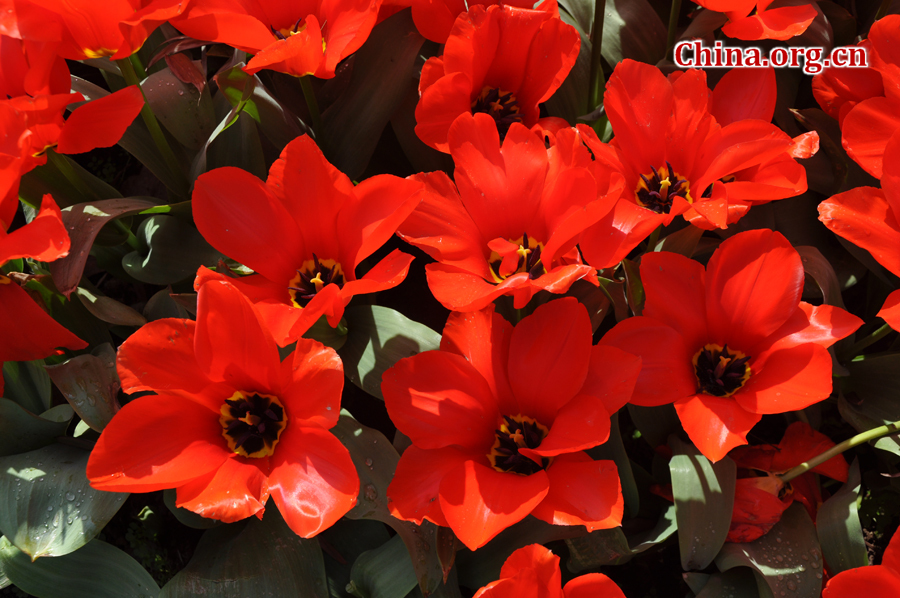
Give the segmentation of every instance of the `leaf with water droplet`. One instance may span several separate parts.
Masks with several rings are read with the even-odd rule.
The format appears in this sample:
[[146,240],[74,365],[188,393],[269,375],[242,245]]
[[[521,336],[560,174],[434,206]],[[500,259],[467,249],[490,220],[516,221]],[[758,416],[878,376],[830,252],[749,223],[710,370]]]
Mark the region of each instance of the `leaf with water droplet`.
[[94,350],[95,355],[81,355],[68,360],[64,363],[46,368],[51,378],[75,411],[94,431],[101,432],[114,415],[120,408],[117,401],[117,395],[120,385],[115,368],[115,352],[110,345],[104,344]]

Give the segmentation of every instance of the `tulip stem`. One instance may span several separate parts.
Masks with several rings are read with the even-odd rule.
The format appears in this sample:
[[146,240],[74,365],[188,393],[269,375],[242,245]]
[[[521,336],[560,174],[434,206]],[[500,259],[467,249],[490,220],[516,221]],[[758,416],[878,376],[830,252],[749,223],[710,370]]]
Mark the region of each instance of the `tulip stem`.
[[136,85],[144,95],[145,103],[141,110],[141,116],[157,148],[177,182],[179,188],[176,192],[180,195],[186,195],[188,184],[187,179],[153,112],[140,84],[140,80],[133,64],[130,59],[121,59],[116,61],[123,76],[128,85]]
[[666,56],[672,50],[675,44],[675,40],[678,20],[681,8],[681,0],[672,0],[670,15],[668,25],[667,43],[666,50]]
[[856,435],[840,443],[806,462],[802,463],[779,477],[783,482],[787,482],[795,478],[853,447],[887,436],[900,432],[900,421],[896,421],[876,428],[871,429]]
[[880,340],[894,330],[887,324],[885,324],[869,335],[858,341],[853,345],[848,353],[851,357],[855,357],[861,353],[866,348]]
[[663,227],[662,225],[658,225],[651,234],[648,240],[648,245],[645,253],[648,253],[656,251],[655,247],[657,246],[660,234]]
[[605,9],[606,0],[596,0],[594,10],[594,18],[591,37],[592,45],[592,51],[590,67],[590,82],[588,102],[588,112],[596,110],[602,102],[605,89],[605,78],[603,70],[602,43]]
[[309,111],[313,129],[316,135],[318,144],[321,148],[321,138],[323,131],[321,117],[318,104],[310,79],[310,74],[299,78],[302,91]]
[[892,2],[892,0],[883,0],[875,16],[875,22],[882,18],[887,14],[888,9]]

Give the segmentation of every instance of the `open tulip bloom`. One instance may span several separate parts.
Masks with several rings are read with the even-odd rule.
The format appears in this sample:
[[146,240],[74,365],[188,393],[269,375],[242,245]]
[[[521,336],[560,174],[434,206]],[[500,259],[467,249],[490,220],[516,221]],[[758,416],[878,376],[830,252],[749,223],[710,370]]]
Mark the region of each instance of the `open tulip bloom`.
[[802,409],[831,395],[832,360],[826,348],[855,331],[863,321],[841,309],[828,305],[814,306],[799,300],[805,275],[799,255],[781,234],[766,229],[743,232],[723,242],[705,268],[699,263],[676,254],[661,252],[644,255],[640,270],[646,294],[643,316],[630,318],[616,325],[601,341],[642,357],[642,368],[631,403],[648,406],[673,403],[686,432],[700,451],[713,462],[722,459],[732,448],[747,443],[746,435],[763,415]]
[[403,454],[388,492],[393,515],[420,523],[424,519],[450,528],[472,551],[529,514],[555,525],[584,525],[590,530],[619,526],[624,508],[616,466],[610,461],[595,461],[583,451],[603,443],[609,436],[609,416],[627,403],[641,360],[611,347],[591,346],[591,329],[586,309],[570,297],[544,304],[514,328],[490,307],[478,312],[452,314],[444,330],[440,351],[426,352],[400,361],[383,375],[382,390],[391,419],[414,443]]
[[300,340],[295,350],[281,363],[276,342],[252,307],[236,288],[224,281],[210,281],[199,292],[197,320],[163,319],[148,323],[124,343],[118,353],[118,370],[125,392],[153,391],[157,394],[139,397],[126,404],[105,428],[88,462],[87,475],[93,488],[122,492],[147,492],[169,488],[177,489],[177,505],[209,518],[232,523],[255,514],[261,518],[268,498],[272,497],[290,528],[300,536],[310,537],[329,527],[355,505],[359,488],[356,469],[346,449],[328,430],[338,423],[343,376],[341,361],[333,350],[311,340]]

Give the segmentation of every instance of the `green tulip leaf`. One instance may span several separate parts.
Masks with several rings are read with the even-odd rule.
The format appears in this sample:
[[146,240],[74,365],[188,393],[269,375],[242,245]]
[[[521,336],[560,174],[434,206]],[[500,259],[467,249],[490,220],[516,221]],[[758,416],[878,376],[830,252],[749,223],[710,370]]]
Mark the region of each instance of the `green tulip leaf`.
[[116,369],[116,355],[110,344],[104,344],[99,351],[100,355],[83,355],[77,356],[61,364],[46,368],[54,383],[81,419],[97,432],[101,432],[120,408],[116,398],[120,385]]
[[858,459],[854,461],[850,468],[847,482],[832,496],[819,507],[816,518],[816,527],[824,558],[828,565],[830,574],[836,574],[849,569],[868,565],[868,554],[858,513],[857,502],[861,485],[861,478]]
[[713,560],[725,542],[731,522],[737,469],[735,464],[728,456],[713,464],[694,447],[679,440],[675,435],[669,441],[674,454],[669,464],[677,525],[682,566],[685,571],[705,569]]
[[56,443],[27,453],[0,457],[0,531],[20,550],[34,559],[41,557],[58,557],[76,551],[97,535],[120,508],[128,494],[99,491],[91,488],[84,472],[90,451],[72,445]]
[[31,451],[53,443],[55,438],[64,435],[68,426],[68,421],[60,422],[52,421],[38,416],[28,411],[10,399],[0,398],[0,456],[12,455]]
[[383,373],[401,359],[426,351],[439,349],[441,336],[426,326],[413,321],[394,310],[384,307],[367,305],[347,308],[344,315],[348,332],[344,344],[338,351],[343,363],[346,376],[357,386],[371,395],[383,400],[381,382]]
[[50,398],[52,387],[49,376],[45,370],[43,359],[29,362],[6,362],[1,366],[5,384],[3,396],[16,403],[23,408],[33,413],[41,413],[50,407]]
[[254,516],[233,524],[217,526],[204,533],[188,565],[163,587],[159,598],[185,598],[205,595],[226,598],[238,598],[262,596],[301,596],[305,598],[329,598],[322,554],[318,540],[300,538],[287,525],[275,505],[270,501],[261,521]]

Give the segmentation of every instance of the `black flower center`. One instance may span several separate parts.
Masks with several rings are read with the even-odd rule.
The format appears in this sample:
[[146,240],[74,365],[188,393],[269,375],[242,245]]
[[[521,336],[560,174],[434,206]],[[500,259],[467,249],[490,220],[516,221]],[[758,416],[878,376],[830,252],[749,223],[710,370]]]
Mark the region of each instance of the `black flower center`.
[[688,181],[677,174],[669,162],[666,162],[666,166],[658,170],[651,166],[652,174],[648,175],[640,174],[641,179],[635,191],[636,200],[638,204],[658,214],[669,213],[676,197],[681,197],[689,203],[693,202],[690,192],[690,186]]
[[698,384],[698,391],[718,397],[729,397],[745,385],[751,374],[751,369],[748,364],[750,357],[738,351],[730,351],[727,346],[720,346],[716,344],[706,344],[693,358],[692,362],[694,366]]
[[277,30],[272,26],[270,24],[270,30],[275,37],[280,40],[284,40],[297,33],[306,29],[305,17],[301,17],[290,27],[285,27]]
[[520,475],[530,475],[548,467],[551,462],[551,458],[542,458],[540,465],[530,458],[519,453],[519,448],[538,448],[549,432],[548,428],[529,417],[520,414],[513,416],[503,416],[503,422],[496,432],[495,441],[487,457],[492,467],[497,471],[513,473]]
[[515,273],[527,273],[531,279],[536,279],[547,272],[541,259],[542,252],[544,245],[525,234],[517,240],[510,240],[498,238],[488,244],[492,251],[489,260],[491,272],[495,282],[499,283]]
[[232,397],[225,400],[221,408],[219,421],[223,428],[222,435],[226,440],[230,450],[242,456],[258,458],[272,455],[276,444],[287,423],[283,406],[275,396],[237,391]]
[[345,281],[341,265],[334,260],[319,260],[317,256],[313,253],[313,259],[305,261],[300,269],[296,270],[297,274],[290,280],[288,288],[292,302],[297,307],[305,307],[312,298],[328,284],[337,284],[339,288],[343,287]]
[[523,118],[517,103],[516,97],[513,93],[486,86],[471,104],[472,113],[486,113],[495,119],[501,140],[505,138],[507,132],[512,123],[517,122],[521,123]]

